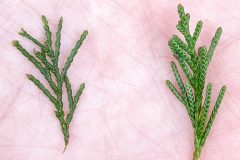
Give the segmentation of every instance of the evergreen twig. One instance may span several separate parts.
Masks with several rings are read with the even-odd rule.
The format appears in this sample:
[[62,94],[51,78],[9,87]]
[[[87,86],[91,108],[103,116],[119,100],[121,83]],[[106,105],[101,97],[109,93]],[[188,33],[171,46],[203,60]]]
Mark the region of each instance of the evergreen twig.
[[[19,41],[15,40],[13,41],[13,45],[20,51],[23,56],[27,57],[29,61],[33,63],[35,67],[39,69],[40,73],[44,76],[54,93],[54,95],[37,79],[33,75],[27,74],[28,79],[34,83],[48,98],[54,105],[56,110],[55,113],[60,123],[62,131],[64,137],[65,147],[63,153],[66,148],[69,141],[69,126],[71,121],[78,102],[81,95],[85,87],[85,83],[81,84],[74,97],[72,94],[72,90],[70,82],[67,76],[67,71],[72,63],[74,58],[86,37],[89,31],[84,31],[74,47],[71,52],[62,70],[59,69],[58,61],[60,53],[61,39],[61,33],[63,20],[62,16],[59,20],[58,27],[56,34],[55,51],[52,45],[52,34],[49,28],[48,22],[45,16],[42,16],[42,20],[45,32],[46,40],[45,44],[40,42],[28,33],[23,29],[18,33],[22,36],[33,42],[35,44],[40,48],[40,51],[34,51],[34,56],[30,54],[27,50],[23,48]],[[68,99],[69,103],[69,111],[65,119],[65,114],[63,110],[63,102],[62,98],[63,92],[63,82],[67,90]],[[57,80],[54,83],[52,76]]]
[[211,114],[209,120],[207,121],[211,98],[212,84],[209,82],[206,88],[205,99],[203,99],[203,94],[206,77],[207,69],[214,53],[216,47],[220,38],[222,31],[222,27],[218,28],[213,38],[210,46],[208,50],[205,46],[199,48],[197,53],[195,47],[196,43],[201,31],[203,25],[202,21],[198,21],[192,36],[189,29],[189,23],[190,17],[189,13],[185,13],[183,7],[180,3],[178,6],[178,12],[180,19],[176,27],[183,35],[185,39],[185,42],[178,37],[177,35],[173,35],[169,42],[169,46],[174,56],[178,62],[187,80],[184,83],[174,62],[171,62],[171,67],[181,92],[176,89],[168,79],[166,83],[169,88],[176,97],[186,108],[189,116],[191,120],[194,131],[194,142],[195,150],[193,154],[193,160],[199,160],[202,148],[210,131],[212,125],[223,98],[226,90],[226,86],[223,86],[220,91]]

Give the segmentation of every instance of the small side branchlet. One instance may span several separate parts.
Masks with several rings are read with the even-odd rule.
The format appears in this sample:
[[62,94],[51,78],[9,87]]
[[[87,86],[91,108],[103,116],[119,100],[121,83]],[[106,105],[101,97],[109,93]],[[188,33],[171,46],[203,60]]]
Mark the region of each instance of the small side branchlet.
[[178,37],[177,35],[173,35],[168,44],[174,56],[178,62],[186,78],[185,83],[182,79],[175,63],[176,62],[171,62],[171,67],[175,77],[178,85],[180,89],[180,93],[168,79],[166,83],[169,88],[176,97],[186,108],[188,114],[192,123],[194,131],[194,142],[195,150],[193,154],[193,160],[199,160],[201,152],[201,150],[205,143],[208,135],[212,126],[218,110],[224,96],[226,90],[226,86],[223,86],[220,91],[209,119],[207,122],[210,105],[211,98],[212,84],[208,82],[206,89],[204,99],[204,88],[206,77],[207,69],[214,53],[216,47],[220,38],[222,31],[222,27],[218,28],[213,38],[209,49],[204,46],[200,47],[196,52],[195,46],[203,25],[202,21],[197,22],[193,36],[190,32],[189,25],[190,15],[184,12],[184,7],[180,4],[178,7],[178,12],[180,19],[176,27],[183,35],[185,39],[185,42]]
[[[29,34],[23,29],[18,34],[26,38],[38,46],[39,51],[34,50],[33,56],[27,50],[23,48],[19,41],[15,40],[12,43],[21,53],[24,56],[37,68],[47,81],[53,93],[51,93],[47,87],[43,85],[40,81],[31,74],[27,74],[27,78],[35,84],[48,98],[54,105],[56,110],[55,114],[60,123],[62,132],[64,137],[65,146],[63,152],[64,152],[69,142],[69,127],[71,120],[72,122],[73,115],[80,97],[85,87],[85,83],[82,83],[77,91],[74,96],[73,94],[70,82],[68,77],[67,72],[73,60],[86,37],[89,31],[84,31],[74,47],[71,52],[65,64],[60,72],[58,61],[60,53],[61,39],[61,34],[63,19],[62,17],[60,18],[56,35],[55,47],[53,47],[52,40],[52,34],[49,28],[48,22],[45,16],[42,16],[42,20],[45,32],[46,40],[44,43],[39,42],[39,41]],[[65,85],[67,92],[69,108],[69,112],[67,113],[65,119],[65,114],[63,108],[63,83]]]

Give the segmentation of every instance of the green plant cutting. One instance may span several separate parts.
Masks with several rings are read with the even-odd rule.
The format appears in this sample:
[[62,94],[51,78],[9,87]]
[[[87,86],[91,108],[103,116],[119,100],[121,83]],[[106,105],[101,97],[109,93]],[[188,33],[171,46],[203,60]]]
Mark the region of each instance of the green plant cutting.
[[[186,108],[188,114],[190,118],[194,131],[194,145],[195,149],[193,155],[193,160],[199,160],[202,148],[205,143],[210,131],[226,90],[226,85],[221,88],[210,116],[210,118],[208,118],[209,111],[211,99],[212,84],[208,83],[204,88],[206,79],[207,69],[212,58],[216,47],[219,41],[220,37],[222,33],[222,27],[218,28],[212,40],[209,48],[203,46],[196,49],[196,43],[198,39],[203,25],[202,21],[198,21],[193,34],[190,33],[189,24],[190,17],[189,13],[185,13],[183,6],[180,3],[178,6],[178,12],[180,19],[176,27],[183,36],[185,40],[183,40],[176,35],[173,35],[168,44],[172,52],[183,72],[185,76],[186,80],[184,82],[181,77],[175,62],[171,62],[171,67],[177,82],[180,92],[174,87],[172,83],[168,80],[165,82],[171,91],[176,97]],[[204,95],[204,90],[206,87],[205,93]]]
[[[59,60],[61,41],[61,33],[63,21],[63,18],[61,17],[58,24],[58,28],[56,34],[56,39],[54,48],[52,40],[52,34],[49,28],[48,22],[45,16],[42,16],[42,20],[45,32],[46,40],[44,43],[39,42],[39,41],[29,34],[23,29],[18,33],[22,36],[33,42],[34,44],[38,46],[38,50],[34,50],[32,55],[27,50],[23,48],[19,41],[15,40],[11,43],[19,50],[21,54],[27,58],[40,72],[49,84],[51,91],[44,86],[42,82],[32,75],[27,73],[27,78],[35,84],[43,93],[52,102],[55,107],[55,114],[60,123],[62,132],[64,137],[65,146],[63,152],[64,152],[69,142],[69,130],[70,122],[72,121],[73,115],[80,97],[85,87],[85,83],[82,83],[79,87],[74,96],[73,94],[70,81],[67,74],[68,70],[76,55],[78,51],[86,37],[89,31],[84,31],[72,50],[65,63],[62,69],[60,71],[59,64]],[[64,113],[63,106],[64,108],[63,101],[63,87],[65,86],[67,93],[68,98],[69,110],[67,114]]]

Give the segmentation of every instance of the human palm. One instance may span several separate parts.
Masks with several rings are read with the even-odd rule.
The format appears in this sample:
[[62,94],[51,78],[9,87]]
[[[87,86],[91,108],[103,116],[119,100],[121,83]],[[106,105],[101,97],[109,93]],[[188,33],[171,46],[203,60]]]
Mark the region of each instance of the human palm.
[[[184,107],[172,94],[164,84],[167,78],[176,84],[169,62],[174,59],[167,44],[171,36],[177,32],[175,26],[178,20],[176,8],[178,1],[153,0],[148,2],[143,0],[121,1],[98,1],[92,0],[70,1],[19,1],[15,0],[1,2],[0,31],[0,105],[0,159],[29,160],[52,160],[56,159],[67,160],[163,160],[174,160],[191,159],[193,150],[193,131],[190,120]],[[215,0],[217,1],[181,1],[191,16],[191,29],[200,18],[204,23],[202,32],[199,39],[198,45],[209,45],[217,27],[222,26],[223,34],[209,67],[206,81],[213,83],[213,105],[220,87],[225,84],[228,88],[202,152],[201,159],[206,160],[238,160],[240,156],[240,133],[239,122],[240,112],[238,104],[240,104],[238,92],[240,85],[240,77],[238,71],[240,67],[238,48],[238,33],[240,2],[234,1]],[[54,113],[54,107],[49,101],[26,77],[27,73],[33,74],[47,85],[43,77],[36,68],[11,45],[11,40],[18,39],[26,49],[32,53],[34,46],[27,40],[17,34],[21,27],[33,35],[42,42],[44,41],[44,31],[40,20],[42,13],[48,18],[51,30],[56,33],[58,19],[63,16],[62,42],[60,60],[61,68],[84,29],[88,29],[89,34],[74,60],[68,72],[74,93],[82,82],[86,82],[86,87],[76,109],[70,128],[70,142],[65,153],[61,154],[64,147],[64,142],[59,123]],[[64,100],[67,105],[67,95]]]

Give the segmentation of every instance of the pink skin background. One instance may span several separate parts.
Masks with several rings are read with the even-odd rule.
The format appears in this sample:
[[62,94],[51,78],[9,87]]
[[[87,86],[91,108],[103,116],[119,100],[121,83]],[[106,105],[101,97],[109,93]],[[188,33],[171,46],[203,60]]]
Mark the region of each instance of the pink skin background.
[[[0,6],[0,142],[0,160],[124,160],[192,160],[193,144],[193,130],[185,108],[172,94],[165,85],[165,80],[169,79],[176,85],[174,77],[170,68],[170,61],[174,59],[167,44],[172,34],[179,34],[175,27],[179,19],[176,8],[178,3],[182,3],[191,16],[191,30],[198,20],[203,20],[204,26],[198,42],[198,46],[203,45],[209,46],[212,37],[219,26],[223,26],[223,34],[209,67],[207,77],[207,82],[213,82],[213,104],[222,85],[227,85],[227,91],[209,136],[202,152],[201,160],[240,160],[240,63],[239,42],[240,34],[240,1],[236,0],[203,0],[199,1],[155,0],[148,1],[142,0],[81,0],[75,1],[53,0],[49,1],[31,0],[14,0],[10,1],[1,1]],[[54,114],[54,107],[44,95],[26,78],[26,74],[30,73],[46,83],[36,68],[11,45],[11,40],[18,39],[28,51],[32,52],[34,47],[29,41],[21,37],[17,33],[22,27],[38,39],[44,42],[44,32],[41,21],[41,14],[47,15],[51,29],[55,34],[59,17],[64,16],[60,62],[61,67],[84,29],[89,29],[89,34],[74,61],[69,71],[69,76],[75,91],[82,82],[86,82],[86,88],[78,104],[70,129],[70,142],[65,153],[61,155],[64,145],[63,138],[58,121]],[[65,94],[64,101],[67,107],[67,99]]]

